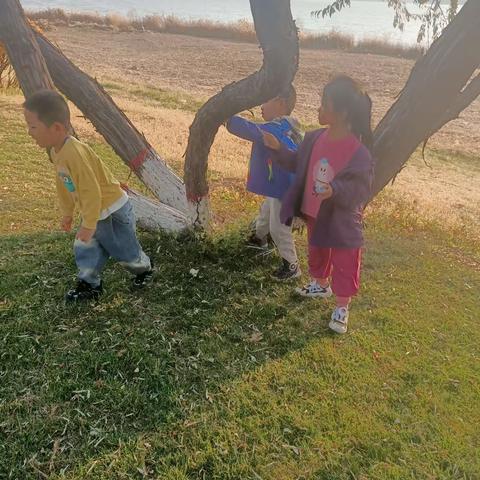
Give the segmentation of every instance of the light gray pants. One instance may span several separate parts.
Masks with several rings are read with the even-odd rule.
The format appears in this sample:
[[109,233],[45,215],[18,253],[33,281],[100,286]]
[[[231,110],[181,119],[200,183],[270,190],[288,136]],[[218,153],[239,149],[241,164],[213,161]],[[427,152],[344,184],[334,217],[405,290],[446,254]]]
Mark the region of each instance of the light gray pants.
[[261,239],[266,237],[269,232],[278,250],[281,257],[291,263],[296,263],[298,260],[292,233],[292,227],[282,224],[280,220],[281,200],[267,196],[261,206],[259,214],[256,220],[256,236]]

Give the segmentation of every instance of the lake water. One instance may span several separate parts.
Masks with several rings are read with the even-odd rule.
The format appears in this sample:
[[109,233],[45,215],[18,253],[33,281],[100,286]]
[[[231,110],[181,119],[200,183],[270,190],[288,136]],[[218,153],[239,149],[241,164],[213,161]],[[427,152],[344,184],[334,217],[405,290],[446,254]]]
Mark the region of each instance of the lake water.
[[[111,12],[120,13],[126,16],[143,16],[148,14],[171,15],[186,19],[206,19],[224,22],[232,22],[244,19],[252,20],[248,0],[99,0],[20,0],[25,9],[62,8],[69,11],[81,11],[96,12],[104,14]],[[331,18],[319,19],[312,17],[311,12],[330,3],[325,0],[291,0],[292,12],[301,30],[308,32],[327,32],[334,30],[353,35],[356,39],[367,38],[380,38],[400,43],[409,44],[415,43],[419,24],[409,23],[403,33],[393,28],[393,11],[387,7],[386,2],[381,0],[352,0],[352,6],[343,10]],[[415,6],[410,4],[411,9],[415,12]]]

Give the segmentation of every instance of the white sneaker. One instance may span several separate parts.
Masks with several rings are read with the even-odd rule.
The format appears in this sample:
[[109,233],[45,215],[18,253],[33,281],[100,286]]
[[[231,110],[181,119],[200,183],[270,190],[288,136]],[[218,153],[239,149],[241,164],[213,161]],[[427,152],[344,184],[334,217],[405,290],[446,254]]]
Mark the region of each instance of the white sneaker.
[[346,334],[348,327],[348,322],[349,312],[348,308],[344,307],[336,307],[332,314],[331,319],[329,323],[329,328],[335,332],[341,334]]
[[310,283],[302,287],[296,287],[295,292],[301,296],[311,298],[319,297],[323,298],[327,298],[332,295],[332,291],[330,287],[331,286],[323,287],[318,284],[316,280],[312,280]]

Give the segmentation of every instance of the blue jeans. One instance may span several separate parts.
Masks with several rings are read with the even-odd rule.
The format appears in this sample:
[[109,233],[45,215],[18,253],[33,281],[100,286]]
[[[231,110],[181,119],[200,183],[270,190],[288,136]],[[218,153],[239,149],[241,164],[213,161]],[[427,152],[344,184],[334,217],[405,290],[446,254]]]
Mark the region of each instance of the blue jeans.
[[74,253],[78,271],[78,278],[94,286],[101,285],[101,273],[109,257],[115,259],[129,271],[134,274],[138,274],[151,270],[151,263],[149,258],[143,251],[137,239],[135,217],[132,204],[128,201],[125,205],[105,219],[98,222],[95,233],[90,242],[86,243],[76,239],[74,243]]

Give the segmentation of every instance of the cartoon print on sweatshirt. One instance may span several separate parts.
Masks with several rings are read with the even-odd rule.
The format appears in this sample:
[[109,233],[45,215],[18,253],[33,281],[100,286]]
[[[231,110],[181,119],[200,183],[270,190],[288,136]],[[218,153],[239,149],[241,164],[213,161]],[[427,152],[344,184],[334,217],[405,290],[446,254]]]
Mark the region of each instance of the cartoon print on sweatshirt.
[[325,191],[326,185],[332,180],[334,176],[334,172],[327,158],[323,158],[318,162],[314,168],[313,194],[318,195]]

